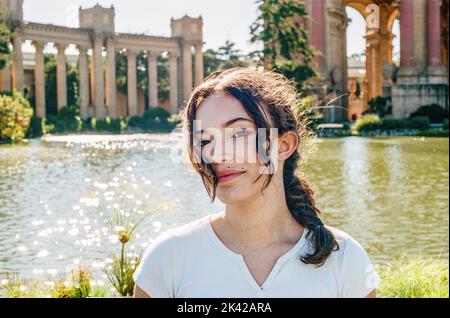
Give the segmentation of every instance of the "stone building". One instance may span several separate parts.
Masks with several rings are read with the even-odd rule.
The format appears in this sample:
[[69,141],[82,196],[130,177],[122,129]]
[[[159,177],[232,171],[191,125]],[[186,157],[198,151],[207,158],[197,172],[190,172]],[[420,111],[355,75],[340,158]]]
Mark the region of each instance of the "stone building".
[[[144,51],[148,59],[149,105],[153,107],[159,105],[158,95],[157,56],[168,53],[169,59],[170,94],[169,110],[176,113],[192,91],[194,85],[199,84],[203,79],[202,29],[203,25],[202,18],[193,18],[186,16],[171,20],[171,37],[164,37],[139,34],[116,33],[115,28],[115,7],[105,8],[99,5],[85,9],[79,8],[79,28],[73,28],[23,21],[23,0],[0,0],[0,7],[8,9],[8,18],[14,29],[12,40],[13,48],[11,63],[0,72],[0,91],[6,91],[12,88],[22,92],[26,84],[33,88],[36,115],[45,118],[46,114],[45,88],[44,47],[51,42],[57,50],[57,99],[58,109],[67,105],[67,91],[66,48],[70,45],[76,45],[78,52],[79,96],[80,115],[85,118],[91,116],[102,118],[109,116],[113,118],[124,115],[137,115],[143,113],[142,100],[139,96],[137,85],[137,77],[136,58],[138,53]],[[127,58],[127,96],[123,96],[117,91],[116,76],[116,50],[126,50]],[[30,41],[36,50],[34,57],[34,69],[31,77],[25,73],[22,46],[25,41]],[[193,57],[193,47],[195,52]]]
[[[448,0],[303,0],[311,19],[309,26],[312,44],[323,55],[317,60],[324,80],[319,87],[328,87],[325,93],[336,92],[337,96],[348,94],[348,69],[346,53],[346,36],[348,20],[345,10],[346,6],[356,9],[366,20],[366,81],[367,99],[382,96],[392,97],[393,117],[398,118],[406,117],[422,105],[436,103],[448,110]],[[394,81],[392,77],[392,42],[393,38],[392,25],[397,18],[400,22],[400,67]],[[348,119],[348,98],[344,97],[338,101],[338,107],[330,109],[327,115],[328,120],[332,122]]]

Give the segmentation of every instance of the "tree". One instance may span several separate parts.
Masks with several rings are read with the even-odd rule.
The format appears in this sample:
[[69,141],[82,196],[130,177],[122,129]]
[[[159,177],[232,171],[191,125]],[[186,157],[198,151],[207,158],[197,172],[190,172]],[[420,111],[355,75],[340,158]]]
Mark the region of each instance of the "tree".
[[[158,99],[164,100],[169,98],[170,86],[170,82],[168,69],[169,65],[169,59],[165,54],[158,56],[157,60],[158,86]],[[137,71],[137,87],[143,91],[146,99],[146,104],[149,104],[148,73],[148,60],[145,52],[139,52],[136,57]],[[127,94],[128,89],[127,84],[127,56],[126,51],[122,50],[116,53],[116,75],[117,89],[124,94]],[[159,105],[148,105],[151,106],[157,106]]]
[[217,51],[212,49],[208,49],[203,53],[204,61],[204,71],[205,77],[216,71],[230,69],[236,67],[247,67],[249,62],[245,61],[246,56],[238,49],[235,48],[235,43],[227,40],[224,45],[220,46]]
[[368,101],[368,105],[369,107],[367,111],[363,114],[376,114],[381,118],[382,118],[392,113],[392,106],[390,106],[390,100],[388,97],[378,96],[374,98],[373,98]]
[[[47,114],[52,115],[57,115],[58,110],[57,103],[57,65],[56,56],[53,54],[45,54],[44,58],[45,64],[45,82],[46,104],[46,108]],[[69,106],[78,105],[79,89],[78,75],[77,68],[73,65],[66,63],[67,75],[67,105],[63,106]]]
[[308,88],[308,80],[317,75],[314,65],[314,58],[320,54],[309,44],[309,35],[306,29],[305,23],[309,18],[306,11],[304,3],[297,0],[257,0],[260,14],[257,19],[250,28],[251,38],[251,42],[255,43],[260,42],[264,43],[264,48],[260,51],[252,52],[252,56],[259,55],[263,62],[266,68],[273,69],[283,74],[290,79],[294,80],[299,91]]
[[4,8],[0,8],[0,70],[4,68],[9,60],[9,56],[11,51],[10,46],[11,31],[10,30],[7,24],[6,19],[6,11]]
[[33,112],[28,101],[19,93],[14,90],[11,92],[0,96],[0,141],[14,142],[23,138],[28,128]]

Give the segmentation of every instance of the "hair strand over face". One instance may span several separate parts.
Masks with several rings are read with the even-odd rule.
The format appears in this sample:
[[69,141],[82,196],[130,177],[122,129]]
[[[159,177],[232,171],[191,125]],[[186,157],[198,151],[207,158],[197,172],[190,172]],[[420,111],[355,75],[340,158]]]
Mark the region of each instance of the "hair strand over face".
[[[194,91],[181,111],[183,119],[184,132],[188,138],[188,154],[194,168],[200,175],[207,191],[212,200],[215,201],[218,179],[210,165],[206,163],[194,153],[194,138],[193,125],[198,107],[205,99],[214,94],[230,95],[240,102],[247,113],[254,121],[257,128],[277,128],[279,137],[289,131],[297,132],[300,142],[300,146],[309,144],[314,135],[308,128],[308,119],[300,114],[295,116],[299,101],[299,96],[292,82],[280,74],[273,71],[260,72],[251,68],[234,68],[229,70],[214,73],[205,79]],[[302,262],[319,266],[323,265],[332,252],[338,250],[339,246],[333,234],[323,223],[320,217],[321,213],[315,204],[314,193],[309,184],[296,172],[301,158],[299,148],[284,162],[283,173],[283,181],[287,205],[292,215],[297,222],[309,230],[308,236],[311,240],[313,250],[300,258]],[[266,133],[266,151],[270,152],[270,133]],[[263,191],[271,181],[272,176],[270,174],[266,179],[263,186]],[[270,161],[265,165],[271,165]]]

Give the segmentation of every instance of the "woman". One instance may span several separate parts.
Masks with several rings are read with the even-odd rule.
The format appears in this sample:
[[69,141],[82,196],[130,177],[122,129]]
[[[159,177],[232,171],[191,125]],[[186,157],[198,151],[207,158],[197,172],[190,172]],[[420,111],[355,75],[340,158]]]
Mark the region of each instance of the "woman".
[[312,139],[304,117],[294,115],[293,109],[298,103],[298,95],[290,82],[284,77],[274,72],[261,72],[248,68],[237,68],[213,74],[195,89],[183,110],[184,131],[188,139],[188,153],[193,166],[200,175],[211,199],[218,197],[225,207],[223,212],[209,215],[183,226],[165,232],[150,244],[134,276],[136,284],[135,297],[215,297],[219,298],[286,297],[374,297],[379,278],[363,248],[348,234],[323,224],[310,187],[298,172],[297,166],[300,160],[300,149]]

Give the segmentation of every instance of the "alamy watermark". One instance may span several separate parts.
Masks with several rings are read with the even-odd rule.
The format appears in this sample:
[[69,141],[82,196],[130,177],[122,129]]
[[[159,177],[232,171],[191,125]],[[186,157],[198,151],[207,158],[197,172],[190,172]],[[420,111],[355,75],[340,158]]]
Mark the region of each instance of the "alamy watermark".
[[[222,130],[212,126],[203,132],[200,120],[195,120],[193,124],[193,133],[194,131],[192,150],[193,154],[192,159],[195,163],[199,164],[203,163],[208,164],[218,163],[237,164],[259,164],[259,174],[272,174],[276,172],[278,168],[278,128],[258,128],[256,129],[246,128],[247,135],[236,137],[236,128],[226,128]],[[190,161],[188,154],[189,144],[179,127],[171,132],[171,140],[175,141],[176,145],[170,148],[170,157],[173,163],[189,163]],[[202,143],[207,141],[207,145]]]

